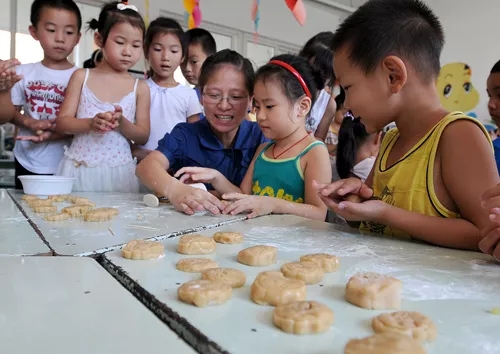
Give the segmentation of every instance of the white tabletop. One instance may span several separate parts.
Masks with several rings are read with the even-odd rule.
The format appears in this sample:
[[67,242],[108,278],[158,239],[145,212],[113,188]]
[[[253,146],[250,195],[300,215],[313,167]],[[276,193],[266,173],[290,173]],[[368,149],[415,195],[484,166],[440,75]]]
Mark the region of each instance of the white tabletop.
[[[162,241],[166,246],[166,258],[148,261],[132,261],[121,258],[119,252],[115,251],[105,254],[105,267],[124,270],[122,276],[135,280],[153,296],[182,318],[167,313],[178,325],[179,332],[194,327],[215,343],[207,345],[216,352],[225,351],[238,354],[273,353],[341,354],[348,339],[372,335],[371,318],[383,312],[359,309],[343,300],[345,285],[350,276],[359,271],[379,272],[396,277],[403,282],[403,310],[418,311],[430,317],[438,326],[438,339],[427,346],[429,353],[480,354],[498,353],[500,346],[499,332],[500,317],[487,312],[500,304],[500,263],[481,253],[459,251],[347,232],[333,225],[290,216],[269,216],[204,231],[207,236],[222,230],[239,231],[245,233],[245,243],[240,245],[217,245],[216,254],[207,256],[216,260],[221,267],[233,267],[244,271],[247,276],[247,285],[233,291],[233,298],[222,306],[199,308],[179,302],[176,292],[179,285],[189,280],[198,279],[199,275],[177,271],[174,264],[185,256],[175,253],[177,238]],[[298,260],[301,255],[325,251],[340,256],[339,272],[326,274],[321,284],[307,286],[307,299],[319,301],[329,306],[335,313],[335,324],[325,334],[296,336],[284,333],[273,326],[271,318],[273,307],[255,305],[249,298],[250,286],[258,272],[279,269],[283,263]],[[236,255],[239,250],[259,243],[278,247],[278,264],[267,267],[248,267],[236,262]],[[205,344],[194,336],[191,344],[200,348]],[[161,307],[156,306],[156,311],[162,313]]]
[[51,254],[49,247],[45,244],[29,223],[24,215],[20,211],[9,195],[4,189],[0,189],[0,255],[24,255],[47,254]]
[[[152,238],[163,239],[181,232],[193,231],[243,219],[243,216],[227,216],[223,215],[215,216],[208,213],[198,213],[192,216],[177,212],[170,204],[162,204],[155,208],[145,206],[142,201],[143,194],[105,193],[71,193],[75,195],[89,198],[98,207],[111,207],[119,209],[120,214],[108,222],[84,222],[81,218],[58,222],[46,222],[43,218],[43,214],[37,214],[33,212],[26,202],[19,200],[24,193],[20,191],[8,190],[20,204],[26,213],[41,231],[45,238],[57,255],[71,255],[86,256],[96,254],[115,249],[134,239],[145,239]],[[67,203],[58,203],[59,209],[71,205]]]
[[69,257],[0,257],[0,282],[2,286],[0,293],[0,348],[2,353],[30,354],[35,353],[65,354],[69,353],[98,354],[174,353],[179,354],[195,353],[191,348],[126,290],[91,258]]

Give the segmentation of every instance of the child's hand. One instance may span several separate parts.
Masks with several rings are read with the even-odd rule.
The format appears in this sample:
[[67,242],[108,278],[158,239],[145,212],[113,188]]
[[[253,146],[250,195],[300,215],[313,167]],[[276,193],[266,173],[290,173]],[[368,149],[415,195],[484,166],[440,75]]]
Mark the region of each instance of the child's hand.
[[174,177],[179,178],[180,175],[180,182],[190,184],[193,183],[202,183],[213,184],[217,179],[221,177],[221,173],[214,169],[198,167],[183,167],[175,173]]
[[336,203],[343,201],[348,195],[352,194],[357,195],[363,200],[367,200],[373,196],[373,190],[365,184],[358,178],[349,178],[341,180],[328,184],[319,184],[314,181],[313,183],[314,187],[318,192],[322,199],[326,198],[330,199]]
[[490,220],[500,227],[500,183],[494,187],[488,190],[483,194],[482,199],[482,206],[484,210],[488,213]]
[[30,141],[34,143],[38,143],[45,142],[49,140],[53,133],[54,132],[49,130],[45,131],[40,130],[36,132],[36,135],[28,136],[18,136],[17,135],[16,140],[25,141]]
[[496,227],[485,231],[482,235],[483,237],[478,246],[481,251],[486,254],[492,255],[495,259],[500,260],[500,227]]
[[119,128],[120,125],[124,117],[123,116],[123,111],[121,107],[121,106],[116,105],[115,107],[114,105],[115,110],[112,114],[112,128],[113,130]]
[[0,60],[0,92],[5,92],[10,90],[16,83],[22,79],[22,76],[16,73],[15,66],[20,65],[20,62],[16,59],[11,59],[4,61]]
[[99,133],[104,134],[112,130],[113,125],[112,121],[113,117],[111,112],[106,112],[104,113],[98,113],[95,117],[91,119],[90,126],[91,130]]
[[56,119],[39,120],[29,117],[25,116],[25,123],[26,127],[34,133],[33,135],[39,135],[38,132],[43,131],[41,132],[48,131],[52,131],[55,129],[56,125]]
[[233,202],[223,210],[223,214],[229,214],[234,215],[242,213],[246,211],[251,212],[248,216],[249,219],[259,216],[271,214],[275,208],[275,201],[276,199],[272,197],[248,195],[239,193],[229,193],[222,196],[223,200],[228,200]]

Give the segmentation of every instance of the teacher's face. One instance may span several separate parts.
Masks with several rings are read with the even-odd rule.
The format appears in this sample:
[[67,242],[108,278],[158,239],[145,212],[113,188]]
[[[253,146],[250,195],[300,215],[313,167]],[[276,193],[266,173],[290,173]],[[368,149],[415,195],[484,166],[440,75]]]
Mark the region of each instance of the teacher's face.
[[231,132],[239,127],[242,121],[246,118],[250,100],[249,94],[246,88],[244,74],[233,66],[228,64],[220,66],[209,78],[203,89],[202,101],[206,118],[214,130],[221,133]]

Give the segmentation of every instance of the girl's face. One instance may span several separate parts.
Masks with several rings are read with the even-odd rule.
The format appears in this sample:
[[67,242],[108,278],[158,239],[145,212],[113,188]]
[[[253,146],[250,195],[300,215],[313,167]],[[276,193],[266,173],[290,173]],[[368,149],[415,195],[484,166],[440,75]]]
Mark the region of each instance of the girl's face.
[[247,110],[250,100],[249,92],[246,88],[244,74],[232,65],[226,64],[220,66],[212,73],[203,89],[202,101],[206,118],[215,131],[221,133],[228,133],[238,128],[247,115]]
[[140,58],[142,51],[143,37],[143,33],[141,29],[134,27],[128,23],[123,22],[117,24],[113,27],[111,29],[103,47],[100,35],[96,32],[95,39],[96,44],[102,48],[103,58],[112,68],[118,71],[126,71],[135,65]]
[[183,57],[181,42],[176,35],[169,33],[158,33],[153,39],[148,51],[147,56],[152,69],[156,75],[162,78],[169,78],[173,77],[175,71],[179,66],[182,61]]
[[311,101],[307,98],[298,100],[295,104],[291,104],[279,84],[272,80],[265,81],[259,80],[255,83],[254,90],[254,100],[256,119],[263,133],[267,138],[272,140],[285,138],[297,130],[298,128],[303,127],[305,132],[305,118],[309,111]]

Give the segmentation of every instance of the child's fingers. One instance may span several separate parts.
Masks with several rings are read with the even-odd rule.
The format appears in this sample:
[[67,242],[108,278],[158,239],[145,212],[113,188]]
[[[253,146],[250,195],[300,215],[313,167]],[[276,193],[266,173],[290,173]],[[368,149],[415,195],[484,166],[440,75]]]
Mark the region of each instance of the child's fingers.
[[479,249],[484,253],[492,255],[496,258],[500,260],[500,228],[496,228],[489,232],[479,243]]
[[487,199],[482,201],[481,204],[482,207],[487,210],[490,210],[494,208],[500,208],[500,194],[497,196],[493,196]]
[[486,201],[490,199],[495,197],[500,196],[500,184],[497,184],[496,186],[487,190],[482,196],[482,201]]

